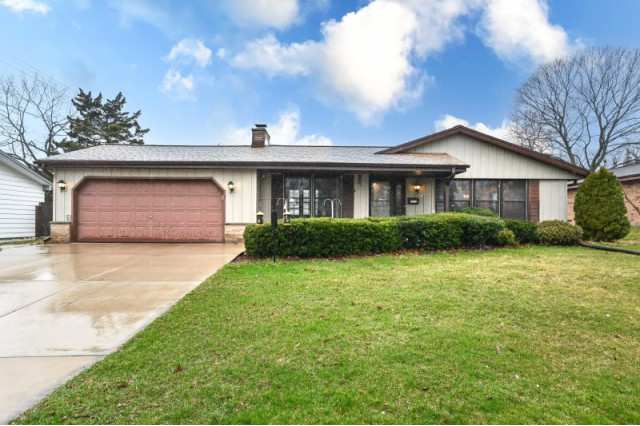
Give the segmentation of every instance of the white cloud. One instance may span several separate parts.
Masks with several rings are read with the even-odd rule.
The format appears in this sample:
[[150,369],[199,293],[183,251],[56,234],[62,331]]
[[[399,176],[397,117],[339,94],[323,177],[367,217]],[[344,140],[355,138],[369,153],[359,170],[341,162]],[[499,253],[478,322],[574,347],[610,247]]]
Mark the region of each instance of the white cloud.
[[216,56],[221,59],[225,59],[228,54],[229,53],[227,49],[223,48],[218,48],[216,52]]
[[187,62],[195,61],[199,66],[204,68],[211,63],[211,57],[212,53],[211,49],[207,48],[201,40],[197,39],[187,39],[187,38],[180,41],[172,47],[170,53],[165,57],[163,59],[170,62],[179,61]]
[[499,127],[492,128],[481,122],[476,123],[472,125],[467,120],[447,114],[439,120],[434,123],[436,132],[448,129],[458,125],[462,125],[498,138],[509,141],[509,131],[511,123],[505,119]]
[[392,107],[399,107],[420,97],[422,92],[424,76],[419,74],[411,64],[410,58],[414,43],[413,35],[418,25],[415,14],[404,5],[388,0],[376,0],[358,11],[347,14],[339,21],[332,20],[323,24],[322,32],[324,37],[323,41],[308,41],[301,43],[282,44],[271,34],[247,44],[244,50],[233,58],[232,65],[243,68],[257,68],[270,75],[309,75],[317,85],[317,96],[326,103],[339,105],[352,112],[365,124],[373,124],[378,117]]
[[195,101],[196,97],[194,91],[195,87],[194,78],[192,74],[183,77],[179,71],[170,69],[168,70],[160,87],[160,90],[164,93],[168,93],[177,98],[178,99]]
[[567,34],[561,26],[551,24],[548,20],[548,6],[545,0],[487,0],[478,29],[478,34],[486,45],[492,49],[503,60],[515,63],[523,61],[536,65],[567,54],[572,47]]
[[[304,145],[325,146],[332,145],[332,141],[328,138],[320,134],[300,135],[301,114],[298,106],[291,106],[278,114],[278,118],[276,123],[268,126],[268,131],[271,139],[271,143],[275,145]],[[228,126],[222,133],[221,140],[223,144],[240,145],[246,145],[250,143],[251,139],[251,126],[238,128],[234,126]]]
[[0,3],[10,9],[14,12],[18,13],[26,11],[37,13],[46,14],[52,9],[48,5],[42,2],[38,2],[33,0],[1,0]]
[[245,27],[272,28],[282,30],[290,26],[298,21],[299,6],[297,0],[233,0],[226,3],[227,12],[238,26]]
[[462,42],[468,30],[477,24],[476,35],[503,60],[526,66],[567,53],[570,48],[569,38],[563,29],[548,22],[548,9],[544,0],[374,0],[357,11],[348,13],[339,20],[331,20],[322,24],[322,39],[290,43],[283,43],[272,33],[250,42],[232,58],[231,64],[237,68],[257,69],[270,76],[308,77],[315,90],[316,97],[324,103],[334,105],[354,113],[363,124],[372,125],[391,109],[401,110],[422,98],[425,84],[430,78],[419,64],[452,43]]
[[236,55],[231,61],[232,65],[241,68],[258,68],[267,74],[272,76],[280,74],[285,75],[308,75],[312,66],[314,61],[313,52],[317,50],[317,43],[310,41],[303,44],[295,43],[284,45],[279,42],[273,33],[270,33],[265,36],[250,42],[246,45],[244,50]]

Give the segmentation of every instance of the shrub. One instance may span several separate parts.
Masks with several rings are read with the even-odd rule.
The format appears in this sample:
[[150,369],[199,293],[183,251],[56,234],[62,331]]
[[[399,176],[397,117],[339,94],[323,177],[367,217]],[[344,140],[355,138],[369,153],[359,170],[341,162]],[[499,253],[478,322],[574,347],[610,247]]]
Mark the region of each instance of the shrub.
[[293,219],[290,226],[279,225],[276,230],[274,240],[270,224],[261,226],[253,225],[247,226],[244,233],[245,243],[245,249],[248,254],[255,257],[270,257],[274,252],[279,257],[336,257],[348,255],[380,253],[397,251],[403,248],[402,240],[398,231],[396,221],[388,220],[371,221],[364,219],[344,219],[315,218],[311,219]]
[[386,253],[406,249],[437,250],[482,244],[497,241],[498,235],[504,228],[504,222],[498,218],[477,216],[458,213],[443,213],[421,216],[385,218],[345,219],[316,218],[312,219],[294,219],[290,226],[278,226],[273,239],[271,227],[267,225],[262,226],[252,225],[247,226],[244,233],[246,253],[255,257],[269,257],[274,253],[279,257],[335,257],[358,254]]
[[513,246],[518,244],[518,241],[515,236],[513,231],[509,229],[505,228],[500,231],[497,236],[495,241],[496,245],[503,246]]
[[474,207],[465,207],[460,210],[460,213],[472,214],[473,215],[492,217],[500,217],[496,213],[489,209]]
[[537,228],[540,243],[546,245],[574,245],[582,240],[583,232],[581,228],[559,220],[553,220],[551,221],[544,221],[539,224]]
[[630,232],[630,223],[626,215],[627,211],[624,200],[624,194],[621,186],[614,174],[602,168],[597,172],[590,174],[579,187],[576,196],[574,207],[576,224],[582,228],[587,239],[598,241],[610,241],[622,238]]
[[539,238],[537,232],[537,224],[534,223],[516,219],[504,219],[505,227],[512,231],[518,243],[523,244],[539,244]]

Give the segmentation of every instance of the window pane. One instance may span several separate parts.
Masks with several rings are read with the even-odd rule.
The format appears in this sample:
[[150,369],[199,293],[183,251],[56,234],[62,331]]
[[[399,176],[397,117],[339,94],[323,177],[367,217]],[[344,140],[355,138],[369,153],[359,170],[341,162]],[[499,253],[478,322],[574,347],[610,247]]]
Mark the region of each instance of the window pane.
[[341,217],[340,184],[339,176],[333,177],[314,177],[314,216],[319,217]]
[[499,189],[499,185],[497,180],[476,180],[474,183],[474,205],[475,207],[488,209],[496,213],[499,213],[498,205]]
[[371,184],[371,217],[386,217],[391,216],[391,183],[388,181],[378,181]]
[[310,178],[306,177],[297,177],[287,176],[285,179],[285,199],[288,209],[292,216],[300,217],[301,216],[309,217],[311,213],[310,209],[311,203],[310,196],[311,192],[310,187]]
[[504,180],[502,183],[502,218],[509,218],[526,220],[526,180]]
[[470,197],[470,193],[471,187],[470,180],[459,180],[453,179],[450,184],[450,195],[451,211],[458,211],[465,207],[469,207],[471,201]]
[[436,213],[445,212],[445,184],[443,180],[435,180],[435,207]]

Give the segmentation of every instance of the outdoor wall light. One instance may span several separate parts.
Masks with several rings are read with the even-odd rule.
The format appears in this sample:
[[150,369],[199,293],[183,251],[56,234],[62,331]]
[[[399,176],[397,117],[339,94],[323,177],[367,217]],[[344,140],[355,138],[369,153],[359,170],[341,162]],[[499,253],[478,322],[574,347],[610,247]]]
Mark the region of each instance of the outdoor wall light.
[[256,224],[259,225],[263,225],[264,221],[264,213],[260,211],[256,213]]
[[419,184],[415,184],[413,187],[414,191],[417,193],[419,193],[421,188],[421,185]]
[[231,193],[233,193],[235,190],[235,185],[233,181],[229,181],[228,184],[228,188]]
[[287,226],[291,225],[291,213],[287,210],[285,210],[283,214],[283,223],[286,227]]
[[62,191],[65,191],[67,189],[68,185],[65,181],[61,179],[57,183],[58,188]]

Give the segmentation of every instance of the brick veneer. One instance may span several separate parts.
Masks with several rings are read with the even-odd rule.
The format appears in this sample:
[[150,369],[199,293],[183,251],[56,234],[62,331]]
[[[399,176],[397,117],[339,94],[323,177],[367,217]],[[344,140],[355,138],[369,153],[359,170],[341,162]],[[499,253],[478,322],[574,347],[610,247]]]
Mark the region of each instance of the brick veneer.
[[71,240],[71,222],[50,222],[50,230],[51,242],[60,243],[69,243]]
[[225,225],[225,243],[244,243],[243,235],[246,225],[241,224],[239,225]]

